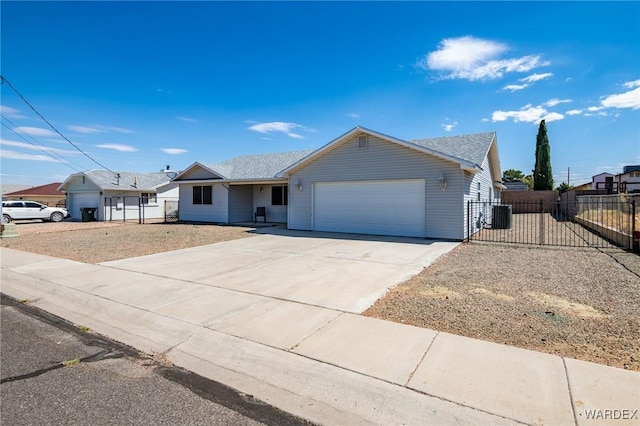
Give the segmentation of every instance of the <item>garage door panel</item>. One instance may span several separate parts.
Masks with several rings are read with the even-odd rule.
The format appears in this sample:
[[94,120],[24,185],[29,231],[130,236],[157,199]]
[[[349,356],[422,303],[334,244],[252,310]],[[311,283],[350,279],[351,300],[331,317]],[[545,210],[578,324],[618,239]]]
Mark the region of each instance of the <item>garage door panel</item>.
[[314,229],[322,231],[361,233],[385,235],[418,236],[424,236],[425,218],[425,180],[393,180],[391,181],[345,182],[336,182],[316,183],[314,187]]
[[79,220],[82,216],[80,209],[86,207],[90,207],[95,208],[99,206],[100,196],[96,193],[75,193],[71,194],[70,207],[71,218]]

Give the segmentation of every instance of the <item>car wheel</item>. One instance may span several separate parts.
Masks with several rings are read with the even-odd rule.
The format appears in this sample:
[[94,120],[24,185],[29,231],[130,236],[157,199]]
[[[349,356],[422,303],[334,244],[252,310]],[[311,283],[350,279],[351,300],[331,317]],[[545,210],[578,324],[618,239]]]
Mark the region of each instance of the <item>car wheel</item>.
[[6,223],[10,223],[12,220],[13,219],[9,216],[5,214],[3,214],[3,222]]
[[51,213],[50,220],[54,222],[59,222],[63,220],[64,219],[64,215],[62,213],[58,212]]

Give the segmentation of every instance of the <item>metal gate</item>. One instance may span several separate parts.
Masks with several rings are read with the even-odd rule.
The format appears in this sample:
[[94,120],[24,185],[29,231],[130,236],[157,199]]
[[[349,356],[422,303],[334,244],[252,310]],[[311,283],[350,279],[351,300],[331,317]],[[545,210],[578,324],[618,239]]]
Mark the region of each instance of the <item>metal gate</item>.
[[541,201],[520,201],[507,204],[496,204],[495,202],[469,201],[467,207],[467,241],[477,241],[554,246],[607,248],[616,246],[631,250],[638,250],[638,242],[640,226],[640,217],[637,216],[635,202],[632,198],[625,199],[619,196],[580,196],[574,201],[558,201],[553,203]]
[[172,223],[179,221],[179,212],[178,208],[179,204],[178,201],[172,200],[165,200],[164,208],[164,212],[165,222]]

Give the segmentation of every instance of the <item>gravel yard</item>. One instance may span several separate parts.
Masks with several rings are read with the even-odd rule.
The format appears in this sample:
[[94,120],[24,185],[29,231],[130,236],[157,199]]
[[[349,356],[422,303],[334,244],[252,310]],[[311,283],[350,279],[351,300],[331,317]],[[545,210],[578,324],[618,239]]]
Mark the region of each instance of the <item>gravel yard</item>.
[[16,228],[20,237],[0,239],[0,246],[89,263],[97,263],[216,243],[236,239],[254,236],[252,228],[198,224],[155,223],[139,224],[135,222],[66,222],[18,222]]
[[[640,371],[640,256],[616,249],[559,248],[494,244],[475,242],[461,245],[418,275],[392,290],[367,311],[364,315],[559,355]],[[144,224],[116,222],[77,222],[43,223],[17,223],[20,237],[0,239],[0,246],[90,263],[96,263],[254,236],[253,228],[199,224]]]
[[466,336],[632,370],[640,371],[640,256],[617,249],[558,248],[480,243],[464,243],[441,258],[420,274],[392,290],[363,314],[369,316]]

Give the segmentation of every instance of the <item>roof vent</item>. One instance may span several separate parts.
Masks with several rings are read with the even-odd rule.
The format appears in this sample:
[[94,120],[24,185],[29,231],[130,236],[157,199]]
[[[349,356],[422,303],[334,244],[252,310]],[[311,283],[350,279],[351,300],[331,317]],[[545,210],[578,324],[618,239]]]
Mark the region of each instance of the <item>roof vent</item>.
[[368,145],[368,135],[361,135],[359,136],[358,137],[358,148],[361,149],[367,149]]

